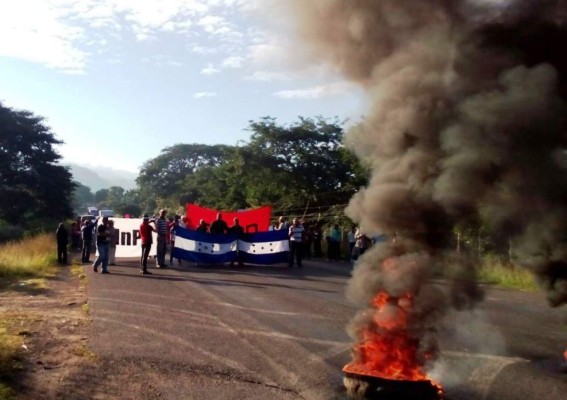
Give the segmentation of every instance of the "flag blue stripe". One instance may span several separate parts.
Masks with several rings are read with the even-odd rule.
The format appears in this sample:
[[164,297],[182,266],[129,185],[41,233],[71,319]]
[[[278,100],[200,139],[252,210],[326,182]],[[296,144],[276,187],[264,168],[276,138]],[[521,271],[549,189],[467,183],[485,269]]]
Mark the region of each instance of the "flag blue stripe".
[[[222,254],[213,254],[186,250],[176,246],[172,251],[173,257],[182,259],[197,263],[208,264],[220,264],[237,261],[237,251],[232,251]],[[197,242],[212,244],[226,244],[234,242],[236,238],[234,235],[218,235],[199,232],[190,230],[180,227],[176,227],[175,232],[176,237]],[[287,262],[289,253],[288,251],[284,251],[266,254],[254,254],[241,251],[240,256],[242,262],[251,264],[266,265]],[[247,234],[242,238],[247,242],[261,244],[271,242],[277,242],[288,239],[288,235],[286,231],[271,231]]]
[[263,265],[268,265],[280,263],[284,263],[288,262],[288,258],[289,252],[281,252],[273,254],[264,254],[258,255],[242,252],[241,257],[243,263]]
[[261,232],[249,234],[245,234],[245,240],[251,242],[274,242],[282,240],[287,240],[289,239],[287,230],[274,230],[276,231]]
[[211,254],[188,251],[178,248],[174,248],[173,253],[173,257],[182,259],[201,264],[221,264],[230,262],[236,260],[237,256],[236,251],[224,253],[225,254]]

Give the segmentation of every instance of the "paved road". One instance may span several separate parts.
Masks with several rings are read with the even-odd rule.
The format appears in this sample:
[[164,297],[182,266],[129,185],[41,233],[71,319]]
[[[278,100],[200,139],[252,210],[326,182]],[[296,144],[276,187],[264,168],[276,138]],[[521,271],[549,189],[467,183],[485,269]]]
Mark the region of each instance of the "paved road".
[[[92,349],[108,368],[107,390],[92,398],[124,398],[140,396],[150,399],[345,399],[340,368],[349,361],[350,342],[344,328],[356,310],[346,300],[344,294],[350,272],[349,264],[306,261],[303,270],[289,270],[282,266],[231,268],[227,267],[199,268],[187,263],[162,270],[152,269],[153,276],[141,276],[135,260],[111,268],[110,275],[94,274],[87,266],[89,306],[93,321],[90,343]],[[443,358],[437,372],[447,390],[447,398],[456,400],[563,399],[567,389],[567,375],[560,372],[560,355],[567,344],[564,310],[548,308],[540,294],[490,289],[482,306],[474,312],[453,315],[443,332]],[[133,384],[127,390],[120,383],[125,380]]]

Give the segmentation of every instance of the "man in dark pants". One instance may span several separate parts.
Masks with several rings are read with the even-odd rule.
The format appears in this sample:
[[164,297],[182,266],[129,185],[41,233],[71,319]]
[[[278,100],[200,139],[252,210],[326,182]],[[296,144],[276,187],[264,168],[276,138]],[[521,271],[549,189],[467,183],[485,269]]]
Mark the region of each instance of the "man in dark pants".
[[[235,217],[233,220],[234,221],[234,225],[228,229],[229,234],[234,235],[237,239],[238,240],[242,239],[243,235],[244,235],[244,231],[243,227],[239,224],[239,219]],[[242,258],[242,254],[238,249],[237,252],[237,258],[238,266],[243,266]],[[231,261],[230,266],[231,266],[235,265],[233,261]]]
[[152,274],[147,269],[147,263],[148,257],[150,253],[153,241],[152,233],[156,230],[153,226],[149,225],[150,219],[147,214],[143,216],[143,221],[140,227],[141,248],[142,250],[140,262],[142,274]]
[[60,223],[56,231],[58,264],[66,265],[68,261],[67,247],[68,245],[68,238],[69,234],[63,223]]
[[93,234],[93,227],[90,220],[86,219],[83,226],[81,229],[82,241],[83,242],[82,247],[82,263],[90,263],[90,257],[91,249]]
[[313,237],[312,237],[314,248],[314,257],[318,258],[322,257],[322,236],[323,236],[320,222],[317,222],[314,227],[313,232]]
[[294,263],[294,257],[298,268],[302,268],[303,246],[305,231],[304,227],[300,223],[299,218],[294,218],[293,223],[289,228],[290,251],[289,262],[289,268],[292,268]]
[[165,263],[165,257],[167,249],[167,245],[168,223],[166,216],[167,210],[162,208],[159,212],[159,217],[156,219],[154,221],[155,226],[158,237],[157,238],[156,261],[156,268],[164,268],[168,266]]

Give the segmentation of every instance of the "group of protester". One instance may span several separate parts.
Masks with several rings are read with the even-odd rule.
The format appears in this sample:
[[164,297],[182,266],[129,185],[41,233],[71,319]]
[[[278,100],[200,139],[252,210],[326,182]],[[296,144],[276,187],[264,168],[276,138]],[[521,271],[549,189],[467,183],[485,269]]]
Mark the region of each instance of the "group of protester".
[[[296,252],[302,254],[302,258],[311,258],[311,256],[318,258],[323,257],[322,248],[322,244],[323,236],[327,244],[327,257],[328,261],[338,261],[343,259],[341,256],[341,245],[343,238],[343,232],[338,224],[334,224],[324,236],[321,222],[314,223],[304,222],[297,218],[293,218],[293,224],[289,225],[286,221],[285,217],[280,216],[273,227],[274,231],[284,229],[290,230],[289,234],[290,238],[290,251],[295,256]],[[353,225],[347,235],[348,246],[345,260],[350,261],[354,261],[368,249],[374,241],[359,229],[356,225]],[[292,242],[292,235],[294,242],[301,242],[301,246]],[[301,229],[301,240],[297,232]],[[293,247],[298,250],[292,250]],[[292,266],[293,262],[289,265]]]
[[[81,225],[80,221],[74,222],[71,228],[72,248],[81,248],[81,260],[83,264],[93,262],[90,260],[94,240],[98,254],[92,265],[94,272],[98,272],[99,265],[103,274],[109,273],[107,265],[115,265],[116,246],[118,242],[118,233],[114,226],[114,222],[107,217],[103,217],[101,223],[97,227],[98,219],[94,222],[87,218]],[[141,242],[140,268],[142,274],[152,274],[148,270],[148,261],[153,243],[153,232],[157,233],[156,268],[165,268],[169,265],[165,261],[168,245],[173,249],[175,245],[175,227],[186,225],[178,214],[174,218],[166,219],[167,209],[161,209],[156,218],[150,218],[149,214],[144,215],[139,229]],[[303,258],[322,257],[322,246],[323,232],[321,223],[305,224],[298,218],[292,219],[292,224],[288,224],[284,217],[280,216],[272,229],[277,230],[286,230],[289,241],[290,249],[288,266],[292,268],[295,264],[301,269]],[[233,225],[229,227],[219,211],[211,225],[201,218],[196,228],[197,232],[216,234],[231,234],[240,239],[244,234],[244,228],[240,225],[238,217],[233,219]],[[353,261],[367,250],[373,241],[353,225],[347,235],[348,247],[347,260]],[[327,242],[328,260],[340,260],[342,233],[338,224],[334,224],[325,237]],[[62,222],[56,230],[58,262],[62,264],[68,264],[68,256],[67,252],[69,233]],[[80,232],[81,247],[77,242],[75,231]],[[173,254],[171,250],[168,263],[173,264]],[[239,253],[237,259],[238,265],[243,265]]]
[[[117,245],[117,231],[114,227],[114,222],[107,217],[103,217],[100,225],[96,226],[98,219],[93,223],[90,219],[86,219],[83,223],[80,229],[80,237],[82,242],[81,251],[81,259],[82,263],[91,263],[90,259],[93,248],[93,239],[95,239],[96,247],[99,254],[93,264],[93,268],[96,272],[100,264],[102,268],[101,273],[108,273],[107,265],[115,265],[116,243]],[[64,265],[68,263],[68,247],[69,233],[64,224],[60,223],[56,231],[57,249],[57,254],[58,262]],[[73,233],[77,223],[73,222],[71,229],[72,248],[76,249],[79,247],[75,240]]]

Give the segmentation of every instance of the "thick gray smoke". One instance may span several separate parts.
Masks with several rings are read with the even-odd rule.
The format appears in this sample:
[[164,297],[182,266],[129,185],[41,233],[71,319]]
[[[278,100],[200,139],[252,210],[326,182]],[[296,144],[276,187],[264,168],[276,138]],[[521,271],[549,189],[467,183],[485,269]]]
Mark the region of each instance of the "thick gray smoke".
[[[567,89],[567,0],[298,0],[295,4],[301,38],[312,47],[315,56],[338,67],[345,76],[365,87],[373,102],[363,124],[347,134],[346,142],[361,159],[371,163],[372,175],[369,185],[352,198],[346,212],[366,232],[397,233],[396,242],[374,247],[357,265],[349,291],[350,298],[365,304],[378,292],[383,290],[394,296],[409,292],[416,296],[416,305],[425,331],[442,310],[436,305],[472,306],[481,296],[466,275],[473,277],[476,261],[471,255],[455,254],[452,234],[455,224],[477,220],[511,240],[516,263],[532,270],[547,291],[550,303],[555,306],[567,303],[567,169],[566,165]],[[452,298],[444,302],[426,282],[438,268],[452,268],[465,279]],[[390,261],[387,269],[383,262],[387,257]]]

